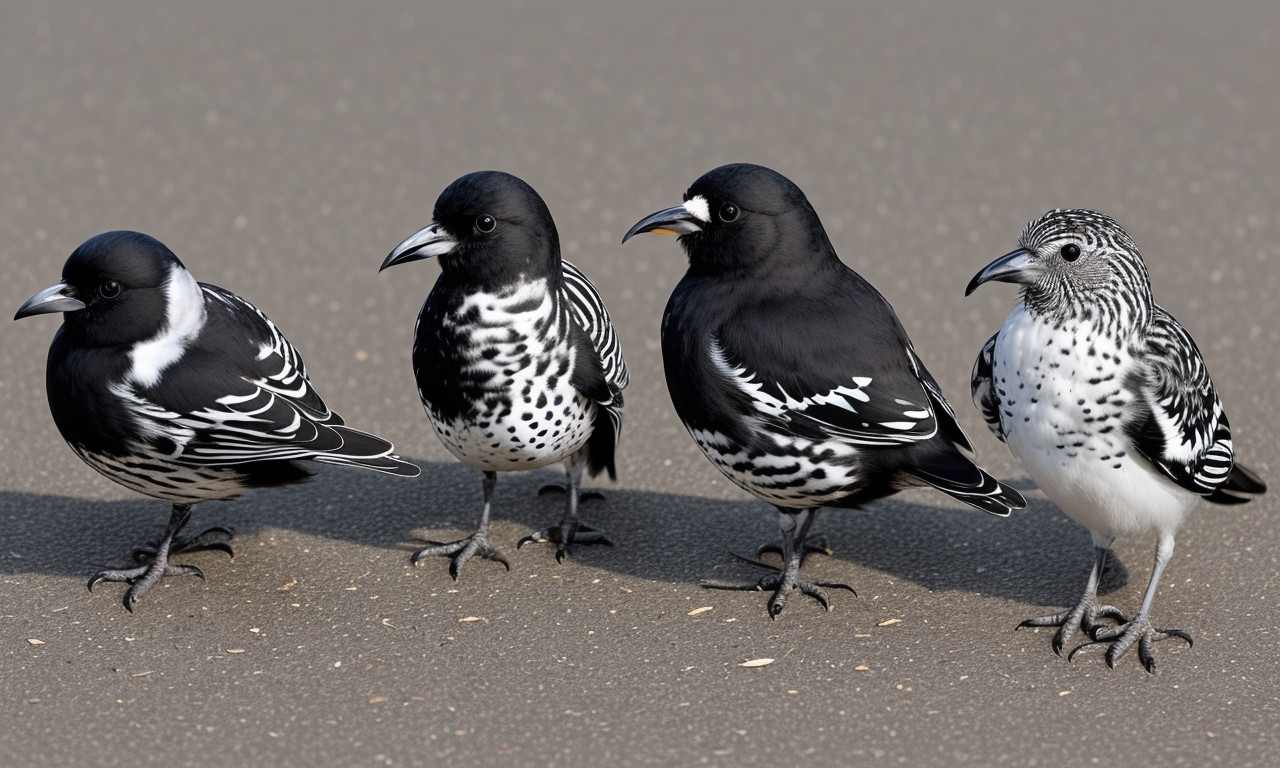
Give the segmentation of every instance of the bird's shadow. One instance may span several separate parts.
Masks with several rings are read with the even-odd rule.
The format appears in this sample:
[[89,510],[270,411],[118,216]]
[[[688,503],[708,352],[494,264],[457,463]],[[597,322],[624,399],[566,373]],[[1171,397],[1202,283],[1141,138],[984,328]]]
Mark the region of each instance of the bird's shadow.
[[[1048,502],[1032,498],[1029,508],[1002,519],[971,510],[929,505],[926,492],[913,492],[853,510],[825,510],[814,529],[833,551],[833,558],[810,560],[805,567],[813,578],[857,582],[869,576],[850,572],[849,563],[922,585],[932,591],[966,591],[1038,605],[1073,605],[1092,561],[1089,535]],[[538,495],[539,488],[560,478],[551,470],[502,475],[493,501],[494,544],[506,552],[514,568],[585,566],[654,581],[701,583],[708,581],[747,583],[760,573],[729,553],[752,554],[757,546],[779,540],[774,508],[752,499],[732,500],[604,487],[605,499],[583,501],[583,523],[604,530],[616,546],[576,546],[568,562],[557,566],[551,545],[529,545],[517,552],[515,542],[532,531],[558,523],[564,507],[563,494]],[[445,540],[467,535],[477,523],[481,502],[481,473],[460,464],[419,462],[424,474],[413,481],[330,467],[319,467],[313,482],[296,487],[257,491],[233,501],[197,504],[190,530],[217,524],[235,530],[235,546],[242,549],[272,528],[402,553],[405,559],[428,538]],[[0,525],[6,533],[0,560],[0,576],[30,573],[87,577],[100,568],[124,564],[133,548],[160,534],[169,513],[168,503],[150,499],[100,501],[0,490]],[[475,561],[462,571],[463,580],[503,578],[502,566]],[[1103,592],[1124,586],[1129,575],[1113,556],[1103,583]],[[442,584],[449,580],[447,561],[425,560],[420,568],[437,568]],[[298,568],[316,562],[304,558]]]

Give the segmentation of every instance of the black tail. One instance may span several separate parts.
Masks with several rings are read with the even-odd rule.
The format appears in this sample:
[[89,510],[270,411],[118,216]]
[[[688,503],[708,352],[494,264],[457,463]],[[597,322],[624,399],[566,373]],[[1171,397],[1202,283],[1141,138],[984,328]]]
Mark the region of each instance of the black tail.
[[1267,488],[1266,484],[1256,473],[1237,462],[1233,468],[1225,483],[1213,493],[1204,498],[1215,504],[1232,505],[1245,503],[1266,492]]
[[1025,499],[1017,490],[1005,485],[958,454],[928,457],[902,470],[917,479],[973,507],[998,516],[1007,516],[1015,509],[1023,509],[1026,505]]
[[393,454],[394,448],[393,444],[375,435],[344,426],[330,426],[342,439],[342,445],[338,448],[314,455],[312,459],[319,462],[347,466],[359,467],[404,477],[418,477],[422,471],[417,465],[403,460]]
[[623,397],[621,392],[615,392],[611,403],[604,405],[597,403],[597,412],[593,426],[593,430],[586,447],[586,464],[589,475],[593,477],[607,471],[610,480],[617,480],[615,461],[616,448],[621,435]]

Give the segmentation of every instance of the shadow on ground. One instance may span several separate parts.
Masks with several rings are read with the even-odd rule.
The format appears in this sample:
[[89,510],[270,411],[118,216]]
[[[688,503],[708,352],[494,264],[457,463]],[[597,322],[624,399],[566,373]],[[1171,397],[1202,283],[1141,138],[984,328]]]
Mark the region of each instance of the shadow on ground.
[[[928,505],[928,492],[914,493],[881,501],[863,510],[826,510],[814,529],[834,551],[833,558],[813,557],[804,566],[812,578],[848,582],[857,589],[868,576],[849,568],[849,563],[916,583],[932,591],[967,591],[1037,605],[1064,606],[1075,602],[1090,564],[1090,536],[1046,501],[1032,498],[1028,509],[1003,519],[964,509]],[[605,488],[606,499],[583,502],[583,522],[606,531],[618,546],[579,546],[564,565],[555,565],[552,545],[529,545],[517,552],[514,542],[531,531],[559,522],[564,496],[536,492],[561,476],[549,470],[501,476],[494,502],[494,541],[508,554],[516,571],[532,562],[564,569],[586,566],[655,581],[744,583],[758,578],[760,571],[733,558],[728,552],[751,554],[757,546],[778,540],[774,508],[752,499],[719,500],[687,495]],[[374,548],[400,550],[406,559],[428,538],[450,540],[470,532],[478,517],[481,495],[480,472],[458,464],[426,463],[422,478],[408,480],[321,466],[311,484],[253,492],[237,500],[199,504],[189,530],[220,524],[236,531],[235,545],[242,549],[268,529],[280,529]],[[0,492],[0,525],[6,533],[0,575],[39,573],[86,578],[99,568],[124,565],[132,548],[160,534],[170,505],[154,499],[95,501],[52,495]],[[463,581],[503,578],[500,565],[474,560],[461,573]],[[1103,592],[1125,585],[1128,571],[1113,557],[1103,584]],[[418,566],[437,571],[442,584],[448,582],[447,561],[441,559]],[[206,570],[218,568],[217,558],[207,560]]]

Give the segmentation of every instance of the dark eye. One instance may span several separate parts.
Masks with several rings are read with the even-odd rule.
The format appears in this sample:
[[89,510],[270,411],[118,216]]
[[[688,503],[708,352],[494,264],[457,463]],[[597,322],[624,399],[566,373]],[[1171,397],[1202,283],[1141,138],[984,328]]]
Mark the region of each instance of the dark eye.
[[734,204],[726,201],[720,208],[719,213],[719,217],[722,222],[733,222],[739,215],[739,208]]
[[122,287],[116,280],[105,280],[99,287],[99,294],[104,298],[113,298],[117,296],[121,293]]
[[1081,254],[1081,248],[1076,244],[1070,243],[1061,247],[1060,254],[1063,259],[1068,262],[1074,262]]
[[488,214],[483,214],[477,217],[475,224],[475,228],[482,233],[488,233],[493,231],[496,227],[497,222],[495,218]]

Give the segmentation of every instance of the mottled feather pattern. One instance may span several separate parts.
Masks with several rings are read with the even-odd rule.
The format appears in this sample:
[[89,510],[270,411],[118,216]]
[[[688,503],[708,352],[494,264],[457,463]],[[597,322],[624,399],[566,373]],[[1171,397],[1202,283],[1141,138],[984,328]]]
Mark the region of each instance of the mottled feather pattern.
[[1132,423],[1129,429],[1138,450],[1169,477],[1187,489],[1202,495],[1210,494],[1225,483],[1235,463],[1229,424],[1218,393],[1211,381],[1204,360],[1190,335],[1163,309],[1156,307],[1145,337],[1145,367],[1136,372],[1130,385],[1140,391],[1148,418]]
[[1000,415],[999,399],[992,382],[993,372],[994,352],[999,332],[990,337],[983,347],[975,361],[971,376],[971,394],[973,402],[980,412],[990,432],[1002,442],[1006,439]]

